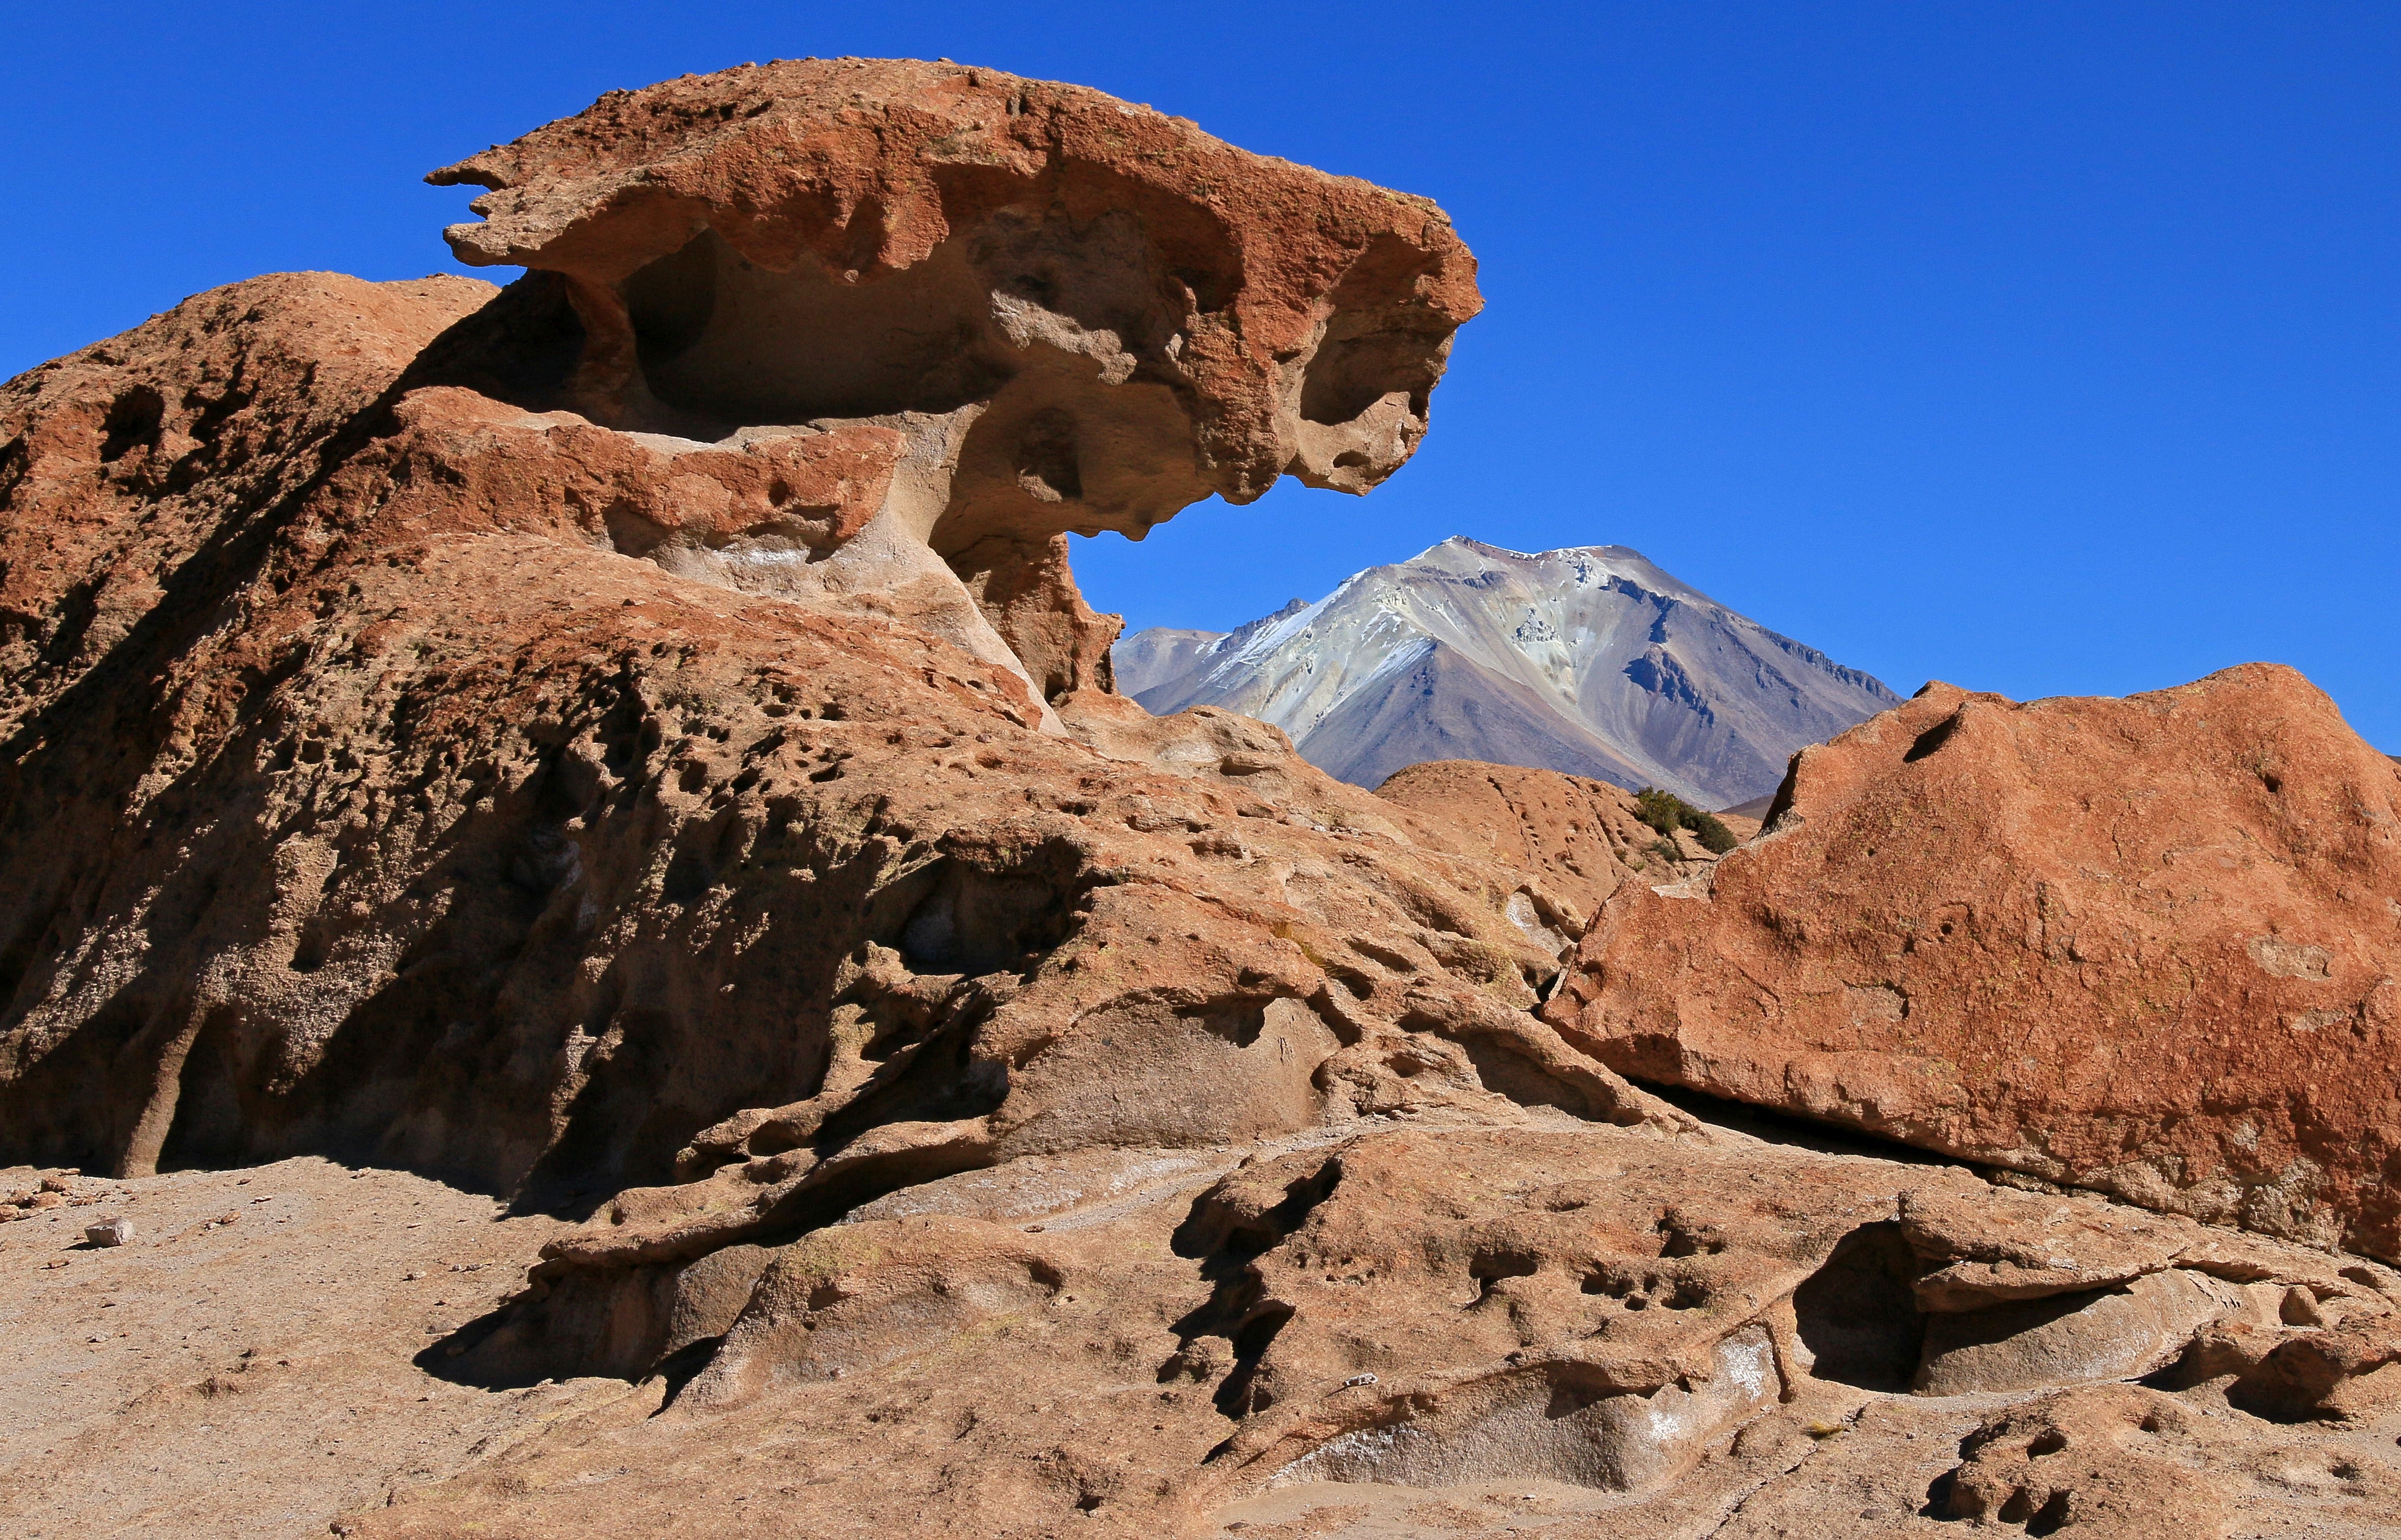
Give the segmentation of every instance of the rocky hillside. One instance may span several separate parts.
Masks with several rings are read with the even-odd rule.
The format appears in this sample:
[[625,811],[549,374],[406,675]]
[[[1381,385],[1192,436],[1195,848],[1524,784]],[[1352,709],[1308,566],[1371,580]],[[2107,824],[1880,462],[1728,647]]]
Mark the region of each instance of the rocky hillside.
[[1829,737],[1900,699],[1876,679],[1763,627],[1681,583],[1625,546],[1574,547],[1529,556],[1456,536],[1407,561],[1361,571],[1314,605],[1299,601],[1228,634],[1154,628],[1121,639],[1114,654],[1120,687],[1156,713],[1204,703],[1241,711],[1283,728],[1305,757],[1339,778],[1371,787],[1410,763],[1458,758],[1556,769],[1632,787],[1659,786],[1707,807],[1732,806],[1772,791],[1794,749]]
[[[515,283],[280,275],[226,287],[0,387],[0,1533],[34,1535],[1268,1537],[2070,1533],[2075,1539],[2385,1533],[2401,1504],[2401,1282],[2393,1238],[2396,777],[2288,678],[2139,702],[2024,707],[1939,690],[1808,753],[1749,845],[1593,777],[1447,761],[1365,791],[1310,765],[1275,725],[1207,704],[1159,717],[1110,688],[1112,626],[1076,592],[1067,533],[1147,527],[1208,496],[1255,497],[1282,473],[1363,493],[1414,452],[1454,333],[1478,308],[1473,259],[1434,204],[1245,151],[1099,92],[953,65],[837,59],[755,66],[624,93],[437,174],[486,188],[453,247]],[[1588,589],[1630,584],[1681,668],[1703,600],[1590,557]],[[1460,589],[1518,559],[1446,547]]]

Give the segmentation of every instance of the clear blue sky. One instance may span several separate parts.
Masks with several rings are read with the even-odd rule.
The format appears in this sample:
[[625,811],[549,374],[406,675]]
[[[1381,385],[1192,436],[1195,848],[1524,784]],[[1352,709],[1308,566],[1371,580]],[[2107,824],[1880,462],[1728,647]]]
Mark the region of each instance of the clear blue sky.
[[191,292],[262,271],[321,267],[385,279],[449,268],[438,234],[470,193],[420,186],[422,172],[585,105],[603,89],[778,56],[938,56],[1091,85],[1193,118],[1233,143],[1435,197],[1480,256],[1489,310],[1462,333],[1420,459],[1365,501],[1285,487],[1250,509],[1200,505],[1144,543],[1079,542],[1078,565],[1093,600],[1133,623],[1228,626],[1459,531],[1516,548],[1623,543],[1753,616],[1909,690],[1929,676],[2022,696],[2161,687],[2248,658],[2294,663],[2328,689],[2371,742],[2401,750],[2401,7],[2391,4],[1654,4],[1621,6],[847,4],[9,7],[0,55],[0,185],[15,221],[0,262],[0,375],[126,327]]

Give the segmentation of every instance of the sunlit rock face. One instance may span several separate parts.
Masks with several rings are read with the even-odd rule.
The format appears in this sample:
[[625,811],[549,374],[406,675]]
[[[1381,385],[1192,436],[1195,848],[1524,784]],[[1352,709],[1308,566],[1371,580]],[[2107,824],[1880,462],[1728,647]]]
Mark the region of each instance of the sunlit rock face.
[[2401,1259],[2401,1110],[2392,1093],[2401,1022],[2401,771],[2354,734],[2326,696],[2288,667],[2245,664],[2188,685],[2117,699],[2066,697],[2026,703],[1933,683],[1902,707],[1797,755],[1761,837],[1715,865],[1707,883],[1674,892],[1629,884],[1606,904],[1546,1015],[1620,1071],[1776,1107],[2205,1219]]
[[774,587],[918,591],[914,613],[995,661],[1013,656],[1043,696],[1107,682],[1108,626],[1047,624],[1049,613],[1086,616],[1053,540],[1066,532],[1141,534],[1210,494],[1248,502],[1286,473],[1312,486],[1364,493],[1406,461],[1420,440],[1454,330],[1479,308],[1472,257],[1431,202],[1229,147],[1189,123],[1087,89],[951,65],[846,59],[778,62],[610,95],[585,112],[434,173],[432,181],[491,188],[448,237],[460,260],[551,273],[572,319],[543,402],[616,429],[716,443],[885,429],[898,434],[899,471],[873,520],[838,538],[798,517],[713,563]]
[[[841,397],[766,355],[679,373],[640,334],[691,274],[633,281],[707,231],[741,255],[748,227],[816,231],[863,297],[894,231],[940,246],[906,169],[984,152],[910,97],[989,83],[945,66],[833,66],[811,133],[870,116],[874,149],[710,163],[779,110],[729,94],[750,72],[604,103],[625,153],[598,172],[571,124],[525,142],[519,216],[581,248],[521,284],[281,275],[228,286],[0,386],[0,1162],[43,1162],[0,1183],[0,1268],[13,1283],[0,1434],[51,1443],[40,1480],[0,1485],[0,1533],[96,1533],[139,1506],[158,1533],[319,1529],[387,1540],[529,1533],[706,1540],[734,1534],[1182,1536],[1525,1533],[1746,1537],[1826,1533],[1828,1513],[2023,1517],[2079,1536],[2387,1532],[2401,1497],[2401,1279],[2378,1264],[1763,1125],[1749,1134],[1620,1079],[1587,977],[1629,900],[1719,911],[1775,849],[1864,887],[1855,849],[1884,848],[1900,898],[1925,865],[1853,809],[1858,786],[1918,785],[1967,813],[2006,707],[1981,697],[1871,754],[1856,736],[1804,758],[1785,818],[1851,834],[1828,849],[1785,828],[1712,863],[1601,782],[1499,765],[1424,765],[1372,794],[1310,766],[1275,726],[1210,706],[1158,719],[1088,674],[1112,626],[1074,600],[1056,521],[1100,480],[1081,419],[1135,329],[1018,317],[1065,425],[992,441],[1022,503],[956,496],[1002,396]],[[1410,355],[1337,302],[1423,206],[1226,151],[1174,200],[1140,204],[1185,133],[1067,88],[1024,87],[995,110],[1060,101],[1054,137],[1134,186],[1074,228],[1175,244],[1179,208],[1239,234],[1246,296],[1318,296],[1187,336],[1186,454],[1210,476],[1325,447],[1276,412],[1379,421],[1315,377],[1336,340],[1365,393]],[[2245,909],[2242,958],[2312,1011],[2382,955],[2388,817],[2319,736],[2256,762],[2263,802],[2178,800],[2247,832],[2338,835],[2333,903]],[[2187,695],[2247,750],[2307,724],[2302,695]],[[1713,969],[1645,953],[1696,1008],[1782,962],[1752,952]],[[1876,936],[1857,902],[1792,911],[1791,942]],[[119,1246],[73,1246],[117,1194],[142,1204]],[[1872,1034],[1918,973],[1855,979]],[[475,1203],[379,1164],[507,1197],[514,1223]],[[2102,909],[2062,859],[2037,889]],[[700,316],[685,351],[751,346]],[[775,179],[797,160],[849,203]],[[93,1341],[97,1293],[130,1336]],[[2065,934],[2096,969],[2110,930]]]

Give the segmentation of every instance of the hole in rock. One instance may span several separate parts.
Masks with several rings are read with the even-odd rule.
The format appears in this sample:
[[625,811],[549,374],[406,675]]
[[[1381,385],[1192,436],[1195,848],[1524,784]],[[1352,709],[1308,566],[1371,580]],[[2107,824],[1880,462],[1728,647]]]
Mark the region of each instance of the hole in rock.
[[155,443],[163,422],[164,400],[155,389],[139,385],[120,394],[112,405],[103,426],[103,440],[100,457],[103,462],[116,462],[136,447]]
[[1925,1319],[1916,1308],[1913,1287],[1920,1265],[1893,1221],[1864,1225],[1842,1238],[1824,1265],[1794,1292],[1799,1338],[1815,1356],[1815,1377],[1879,1392],[1909,1391],[1925,1341]]
[[1903,763],[1914,763],[1928,757],[1942,748],[1962,725],[1963,713],[1955,712],[1918,736],[1903,756]]
[[1668,1209],[1654,1223],[1654,1230],[1661,1237],[1659,1256],[1663,1258],[1681,1258],[1704,1255],[1716,1255],[1724,1251],[1727,1244],[1722,1234],[1716,1227],[1692,1220],[1675,1209]]
[[289,965],[291,971],[309,974],[322,969],[328,956],[329,939],[322,927],[313,924],[303,929]]
[[1273,1397],[1257,1383],[1261,1364],[1271,1343],[1296,1313],[1289,1307],[1277,1305],[1266,1307],[1238,1329],[1233,1338],[1235,1366],[1214,1397],[1217,1409],[1227,1416],[1240,1418],[1273,1405]]
[[992,394],[999,380],[991,362],[976,355],[978,323],[989,302],[958,241],[945,241],[920,263],[861,282],[846,282],[813,254],[803,254],[789,272],[773,272],[747,261],[715,231],[704,231],[682,248],[642,268],[623,285],[643,374],[658,400],[728,423],[797,423],[819,418],[859,418],[908,411],[941,413]]
[[1644,1311],[1655,1304],[1673,1311],[1698,1308],[1708,1300],[1708,1287],[1695,1280],[1653,1272],[1637,1274],[1620,1264],[1603,1263],[1586,1274],[1580,1286],[1584,1294],[1618,1299],[1628,1311]]
[[1383,235],[1363,251],[1334,293],[1335,315],[1306,368],[1300,401],[1304,419],[1334,426],[1352,421],[1390,393],[1405,392],[1411,415],[1423,419],[1431,390],[1448,353],[1448,338],[1413,331],[1401,309],[1412,300],[1424,259],[1398,238]]
[[700,853],[688,849],[678,854],[671,862],[663,881],[662,893],[667,902],[681,905],[691,904],[706,894],[716,882],[716,873],[710,862]]
[[1349,423],[1388,393],[1371,361],[1371,351],[1363,347],[1377,338],[1358,338],[1354,341],[1331,341],[1321,347],[1301,387],[1301,415],[1311,422],[1336,426]]
[[1236,1000],[1216,1002],[1186,1013],[1205,1030],[1238,1048],[1246,1048],[1255,1043],[1264,1028],[1267,1001]]
[[932,974],[983,974],[1013,966],[1032,953],[1049,950],[1063,939],[1067,908],[1050,884],[1025,875],[988,873],[957,860],[945,860],[934,876],[929,894],[911,911],[898,936],[898,948],[912,971]]
[[222,1006],[211,1011],[197,1032],[181,1066],[172,1116],[156,1164],[160,1171],[227,1166],[241,1162],[254,1131],[264,1121],[262,1060],[268,1047],[268,1035],[238,1007]]
[[1555,1421],[1574,1415],[1615,1394],[1605,1385],[1579,1383],[1566,1378],[1560,1378],[1552,1386],[1549,1397],[1543,1409],[1543,1416],[1547,1421]]
[[1046,408],[1031,416],[1020,438],[1017,452],[1017,478],[1021,488],[1040,502],[1050,502],[1080,499],[1083,493],[1073,419],[1058,408]]
[[1505,1278],[1532,1276],[1538,1272],[1538,1259],[1530,1254],[1506,1250],[1480,1253],[1471,1262],[1470,1276],[1477,1284],[1477,1301],[1490,1297],[1495,1284]]

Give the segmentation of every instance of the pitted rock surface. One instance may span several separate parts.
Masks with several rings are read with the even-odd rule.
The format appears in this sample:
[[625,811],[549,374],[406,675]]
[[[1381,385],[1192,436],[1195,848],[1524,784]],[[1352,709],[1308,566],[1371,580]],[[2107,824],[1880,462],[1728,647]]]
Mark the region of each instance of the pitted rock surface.
[[[1413,448],[1450,331],[1475,308],[1469,259],[1430,204],[1247,154],[1098,94],[952,66],[848,61],[749,69],[614,96],[450,173],[494,188],[462,247],[540,269],[511,288],[283,274],[213,292],[0,390],[0,1268],[12,1359],[0,1386],[0,1516],[24,1533],[492,1535],[1814,1535],[2054,1525],[2112,1534],[2147,1505],[2188,1528],[2374,1534],[2401,1479],[2401,1281],[2313,1217],[2275,1239],[2009,1177],[1641,1092],[1553,990],[1650,905],[1694,915],[1815,823],[1793,823],[1721,861],[1652,837],[1614,790],[1542,771],[1420,765],[1373,795],[1314,771],[1275,728],[1215,708],[1155,719],[1110,688],[1108,637],[1066,571],[1064,530],[1144,528],[1210,490],[1248,498],[1283,472],[1360,491]],[[2290,815],[2291,904],[2240,942],[2271,993],[2349,989],[2374,949],[2311,908],[2310,860],[2353,860],[2365,795]],[[2209,698],[2207,718],[2289,788],[2325,785],[2325,763],[2269,694]],[[1817,820],[1813,756],[1786,811]]]

